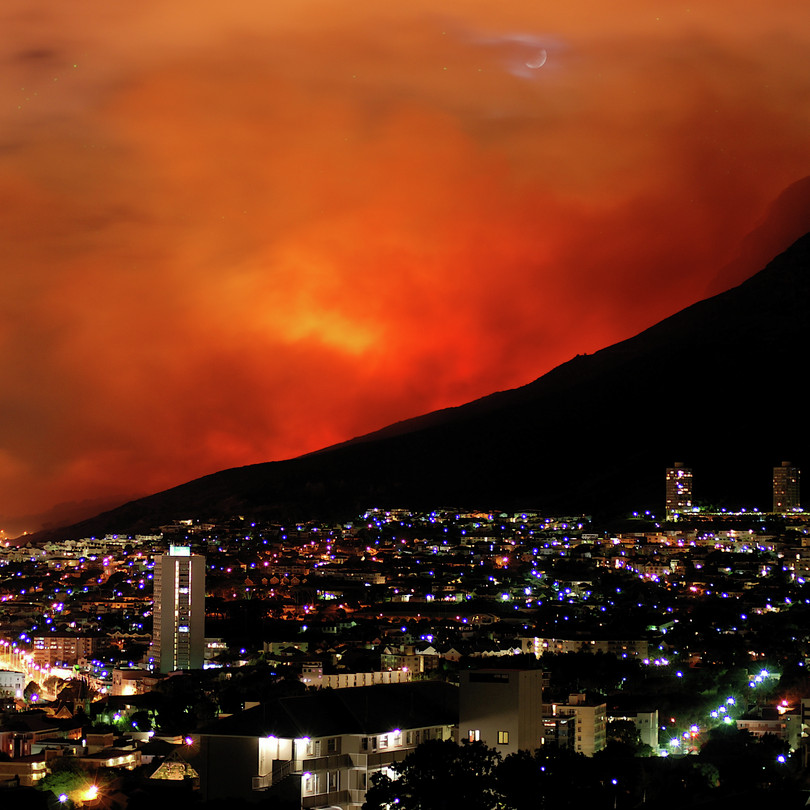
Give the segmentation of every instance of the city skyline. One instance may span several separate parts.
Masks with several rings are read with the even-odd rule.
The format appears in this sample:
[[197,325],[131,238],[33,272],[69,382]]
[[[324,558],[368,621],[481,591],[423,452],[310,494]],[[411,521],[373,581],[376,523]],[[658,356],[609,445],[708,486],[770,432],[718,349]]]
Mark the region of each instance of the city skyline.
[[15,1],[4,8],[3,149],[0,153],[0,191],[7,203],[0,366],[0,529],[38,529],[10,521],[67,500],[123,501],[229,467],[295,456],[421,413],[529,382],[560,362],[627,337],[733,280],[722,273],[783,191],[809,174],[804,58],[810,12],[800,3],[661,10],[636,1],[616,11],[588,2],[554,10],[521,3],[500,10],[465,1],[444,14],[425,3],[389,10],[363,3],[338,10],[328,4],[158,4],[116,8],[91,0],[72,11]]

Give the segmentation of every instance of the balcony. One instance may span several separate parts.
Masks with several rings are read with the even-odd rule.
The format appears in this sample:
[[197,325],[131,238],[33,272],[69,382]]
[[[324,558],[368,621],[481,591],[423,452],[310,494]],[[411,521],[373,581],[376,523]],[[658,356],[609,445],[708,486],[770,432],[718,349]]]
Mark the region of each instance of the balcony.
[[322,770],[333,770],[353,767],[352,757],[348,754],[332,754],[325,756],[308,758],[303,761],[302,770],[305,772],[314,772]]
[[394,763],[403,761],[413,750],[413,748],[404,748],[402,749],[389,749],[382,751],[368,753],[368,759],[367,766],[370,770]]
[[359,791],[340,790],[311,796],[304,796],[302,799],[302,808],[325,807],[339,805],[346,805],[352,801],[351,793],[358,793]]

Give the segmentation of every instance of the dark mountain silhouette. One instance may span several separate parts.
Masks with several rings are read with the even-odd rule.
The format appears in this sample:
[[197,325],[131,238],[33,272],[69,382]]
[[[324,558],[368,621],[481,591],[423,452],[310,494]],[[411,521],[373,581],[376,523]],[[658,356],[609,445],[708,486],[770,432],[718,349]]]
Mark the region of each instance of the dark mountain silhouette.
[[236,516],[285,519],[348,517],[370,506],[434,507],[445,504],[507,509],[537,508],[555,512],[619,513],[639,507],[662,511],[664,468],[677,459],[693,467],[695,498],[769,508],[772,466],[787,459],[799,464],[808,457],[808,437],[802,384],[808,356],[810,281],[810,233],[742,285],[692,306],[636,336],[591,355],[578,356],[524,387],[487,396],[463,406],[434,412],[299,458],[225,470],[125,505],[57,533],[61,536],[82,536],[147,529],[177,518]]

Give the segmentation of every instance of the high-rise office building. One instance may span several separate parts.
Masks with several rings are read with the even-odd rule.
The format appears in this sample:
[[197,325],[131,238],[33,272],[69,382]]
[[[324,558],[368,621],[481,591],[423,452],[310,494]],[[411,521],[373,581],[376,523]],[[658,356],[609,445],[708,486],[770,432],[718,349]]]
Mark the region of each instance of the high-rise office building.
[[205,586],[205,556],[192,555],[188,547],[170,545],[168,554],[156,556],[154,569],[153,648],[157,670],[166,673],[182,669],[202,669],[204,657]]
[[692,470],[679,462],[675,462],[674,466],[667,468],[666,473],[666,518],[673,518],[686,511],[691,511],[692,505]]
[[783,461],[781,465],[773,468],[773,513],[781,513],[795,511],[800,508],[800,470],[788,461]]

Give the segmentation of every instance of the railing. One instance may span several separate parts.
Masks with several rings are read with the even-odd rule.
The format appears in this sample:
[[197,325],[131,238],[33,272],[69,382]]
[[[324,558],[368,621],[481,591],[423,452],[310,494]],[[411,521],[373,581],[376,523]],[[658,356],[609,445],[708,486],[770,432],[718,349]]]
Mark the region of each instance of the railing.
[[368,754],[367,768],[374,768],[396,762],[403,761],[406,757],[414,749],[389,749],[385,751]]
[[352,800],[349,790],[342,790],[302,797],[302,807],[307,808],[323,806],[346,804]]
[[279,762],[278,767],[274,768],[272,782],[279,782],[294,772],[293,761],[285,760]]
[[351,763],[350,767],[355,768],[366,769],[368,766],[368,752],[363,752],[361,753],[354,753],[350,755]]
[[262,776],[256,776],[252,777],[252,790],[254,791],[267,790],[273,783],[272,775],[268,775]]
[[352,804],[358,804],[362,805],[364,803],[366,796],[366,790],[354,789],[348,789],[349,799]]
[[327,756],[309,758],[304,760],[302,766],[303,771],[314,771],[330,769],[348,768],[353,766],[352,759],[349,754],[332,754]]
[[266,790],[284,779],[293,772],[293,762],[287,761],[274,760],[273,765],[273,769],[271,773],[261,776],[256,776],[252,777],[252,790],[257,791]]

